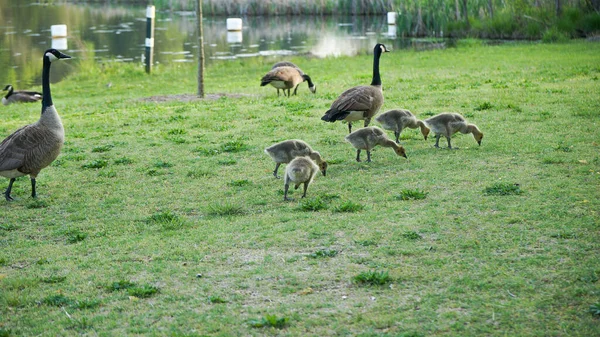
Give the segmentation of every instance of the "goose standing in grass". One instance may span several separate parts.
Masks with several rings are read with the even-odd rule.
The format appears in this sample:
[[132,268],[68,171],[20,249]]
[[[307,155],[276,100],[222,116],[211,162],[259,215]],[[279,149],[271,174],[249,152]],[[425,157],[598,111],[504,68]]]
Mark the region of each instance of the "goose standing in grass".
[[43,61],[42,88],[43,94],[41,116],[37,122],[22,127],[6,138],[0,144],[0,175],[10,179],[8,187],[4,194],[7,201],[13,200],[10,194],[15,179],[20,176],[29,175],[31,179],[32,197],[36,198],[36,178],[40,171],[54,161],[59,154],[64,141],[64,129],[60,118],[53,104],[50,89],[50,81],[49,77],[51,62],[61,59],[67,59],[71,57],[55,49],[49,49],[44,52]]
[[396,154],[405,158],[407,158],[404,148],[388,138],[383,130],[377,127],[365,127],[354,132],[346,136],[344,139],[357,149],[357,154],[356,161],[360,163],[360,154],[361,150],[366,150],[368,158],[366,162],[371,162],[370,150],[376,146],[389,147],[393,148]]
[[279,97],[279,90],[283,89],[284,96],[287,88],[287,95],[289,98],[291,88],[295,88],[293,94],[296,95],[298,86],[303,82],[307,80],[309,89],[312,93],[316,93],[316,87],[309,75],[305,74],[294,64],[290,62],[284,61],[275,64],[272,68],[261,80],[261,87],[270,84],[277,89],[277,93]]
[[478,144],[481,145],[481,141],[483,137],[483,133],[479,130],[477,126],[473,124],[469,124],[464,117],[456,113],[442,113],[425,120],[426,125],[430,127],[431,131],[436,134],[436,140],[435,147],[439,149],[439,140],[442,135],[446,137],[448,145],[448,148],[452,149],[451,142],[451,136],[458,132],[465,134],[472,133]]
[[278,179],[277,173],[279,168],[282,163],[290,163],[295,157],[307,156],[318,164],[320,170],[324,176],[326,176],[327,162],[323,160],[319,152],[313,150],[306,142],[296,139],[291,140],[287,140],[273,145],[265,149],[264,152],[270,156],[275,161],[276,165],[273,174]]
[[350,134],[352,131],[352,121],[364,120],[364,127],[368,126],[372,117],[376,115],[381,107],[384,101],[381,78],[379,68],[379,62],[381,54],[390,51],[382,44],[376,44],[374,48],[373,73],[371,85],[356,86],[345,91],[332,103],[330,108],[321,119],[328,122],[334,122],[338,120],[343,120],[348,122],[348,128]]
[[306,194],[308,186],[313,180],[319,169],[316,163],[308,157],[297,157],[290,162],[286,168],[284,182],[284,201],[288,201],[287,195],[290,183],[295,184],[295,189],[299,188],[300,184],[303,184],[303,193],[302,198],[306,197]]
[[426,141],[430,130],[422,121],[417,119],[409,110],[401,109],[397,110],[390,110],[376,117],[376,121],[380,123],[384,129],[394,131],[395,136],[395,140],[399,145],[399,138],[402,131],[405,127],[414,129],[419,127]]
[[3,105],[8,105],[14,103],[25,103],[36,102],[42,99],[42,93],[37,92],[33,91],[15,91],[12,85],[8,84],[2,91],[8,91],[6,95],[2,99]]

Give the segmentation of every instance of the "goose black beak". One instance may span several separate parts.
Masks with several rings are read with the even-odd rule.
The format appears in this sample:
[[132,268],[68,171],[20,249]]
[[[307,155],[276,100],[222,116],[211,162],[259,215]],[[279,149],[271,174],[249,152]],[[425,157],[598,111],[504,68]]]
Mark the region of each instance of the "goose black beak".
[[61,52],[59,52],[59,58],[62,59],[71,59],[72,57],[68,55]]

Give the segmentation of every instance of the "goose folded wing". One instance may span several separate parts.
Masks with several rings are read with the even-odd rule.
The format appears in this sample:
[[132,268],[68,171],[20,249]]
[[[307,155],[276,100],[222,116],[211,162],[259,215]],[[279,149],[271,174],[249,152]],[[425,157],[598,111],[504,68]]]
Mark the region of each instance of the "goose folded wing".
[[35,136],[36,132],[26,132],[34,127],[30,124],[19,129],[5,139],[0,145],[0,171],[4,171],[16,169],[22,166],[26,156],[40,146],[40,139]]
[[356,87],[348,90],[343,93],[331,106],[335,108],[340,111],[366,111],[371,109],[374,98],[369,90],[364,90],[365,87]]

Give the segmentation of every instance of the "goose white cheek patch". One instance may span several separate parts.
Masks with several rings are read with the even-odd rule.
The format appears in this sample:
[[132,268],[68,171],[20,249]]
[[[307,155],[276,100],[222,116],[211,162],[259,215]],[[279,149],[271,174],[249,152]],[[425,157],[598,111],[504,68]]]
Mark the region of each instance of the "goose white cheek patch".
[[55,55],[49,52],[44,56],[47,56],[51,62],[54,61],[58,59]]

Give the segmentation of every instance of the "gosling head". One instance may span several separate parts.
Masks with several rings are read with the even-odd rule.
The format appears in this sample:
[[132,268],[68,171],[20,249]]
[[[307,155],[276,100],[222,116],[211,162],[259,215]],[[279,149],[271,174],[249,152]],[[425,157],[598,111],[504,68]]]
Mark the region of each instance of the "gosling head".
[[319,165],[318,165],[321,172],[323,176],[326,176],[326,171],[328,166],[327,162],[323,161],[324,162],[319,163]]
[[476,127],[474,127],[472,131],[474,137],[478,144],[479,145],[481,145],[481,142],[483,137],[483,133]]
[[400,145],[396,146],[398,147],[394,147],[394,150],[397,155],[402,157],[407,158],[404,147]]
[[424,137],[424,140],[427,140],[428,136],[430,132],[430,129],[428,127],[424,126],[421,128],[421,132]]

